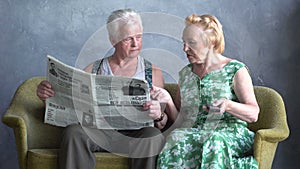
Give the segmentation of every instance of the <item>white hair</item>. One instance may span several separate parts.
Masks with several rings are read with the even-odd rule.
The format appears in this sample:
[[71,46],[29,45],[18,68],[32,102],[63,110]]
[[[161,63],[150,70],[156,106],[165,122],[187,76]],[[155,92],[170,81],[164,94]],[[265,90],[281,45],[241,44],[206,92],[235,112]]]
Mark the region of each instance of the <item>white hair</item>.
[[113,39],[116,43],[119,39],[120,41],[120,37],[119,29],[120,31],[120,26],[127,25],[140,24],[140,25],[142,29],[142,21],[140,16],[138,13],[131,9],[121,9],[119,10],[113,11],[107,20],[107,25],[106,25],[109,35],[109,37]]

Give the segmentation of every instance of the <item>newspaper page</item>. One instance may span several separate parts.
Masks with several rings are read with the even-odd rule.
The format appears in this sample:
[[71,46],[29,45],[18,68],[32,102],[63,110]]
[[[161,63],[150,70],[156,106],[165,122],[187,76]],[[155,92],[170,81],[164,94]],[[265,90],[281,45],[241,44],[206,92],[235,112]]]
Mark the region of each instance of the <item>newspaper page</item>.
[[147,81],[133,78],[117,76],[104,76],[87,73],[81,70],[65,64],[53,57],[48,55],[47,78],[55,92],[55,96],[47,99],[46,104],[45,117],[44,122],[50,124],[63,127],[73,123],[78,123],[88,127],[102,129],[115,129],[126,130],[137,129],[148,126],[154,126],[153,121],[142,108],[143,103],[150,100],[150,96],[149,87]]

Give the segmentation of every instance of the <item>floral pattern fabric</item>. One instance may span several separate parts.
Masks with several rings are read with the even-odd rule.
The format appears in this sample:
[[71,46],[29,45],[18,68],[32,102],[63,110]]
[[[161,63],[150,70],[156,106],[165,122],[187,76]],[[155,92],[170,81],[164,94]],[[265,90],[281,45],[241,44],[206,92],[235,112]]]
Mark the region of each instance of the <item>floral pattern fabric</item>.
[[201,79],[191,71],[192,67],[188,65],[181,70],[179,74],[179,81],[181,97],[181,109],[179,113],[186,114],[181,128],[177,128],[171,132],[163,149],[158,158],[157,165],[157,169],[196,169],[200,168],[205,169],[257,169],[258,165],[253,156],[247,156],[244,154],[252,148],[254,139],[254,133],[247,128],[247,123],[237,118],[226,112],[220,115],[207,112],[202,109],[202,105],[209,105],[215,100],[219,98],[225,98],[239,102],[233,90],[233,80],[235,73],[246,65],[236,60],[232,60],[221,69],[210,72]]

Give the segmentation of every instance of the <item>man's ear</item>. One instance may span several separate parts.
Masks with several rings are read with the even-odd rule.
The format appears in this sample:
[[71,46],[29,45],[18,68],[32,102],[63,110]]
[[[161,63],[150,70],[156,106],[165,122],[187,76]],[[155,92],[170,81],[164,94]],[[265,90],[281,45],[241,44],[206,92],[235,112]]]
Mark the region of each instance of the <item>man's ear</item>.
[[109,38],[110,42],[112,45],[113,47],[116,43],[113,37],[111,35]]

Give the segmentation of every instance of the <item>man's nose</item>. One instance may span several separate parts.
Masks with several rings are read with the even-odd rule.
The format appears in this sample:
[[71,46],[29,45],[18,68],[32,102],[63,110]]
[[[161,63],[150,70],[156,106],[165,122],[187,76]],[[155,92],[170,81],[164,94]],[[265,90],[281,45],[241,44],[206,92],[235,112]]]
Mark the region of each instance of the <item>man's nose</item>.
[[135,37],[133,38],[132,39],[132,46],[137,46],[138,42],[137,38]]

